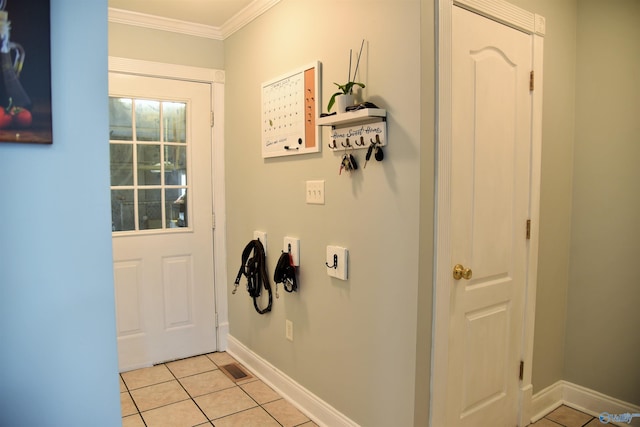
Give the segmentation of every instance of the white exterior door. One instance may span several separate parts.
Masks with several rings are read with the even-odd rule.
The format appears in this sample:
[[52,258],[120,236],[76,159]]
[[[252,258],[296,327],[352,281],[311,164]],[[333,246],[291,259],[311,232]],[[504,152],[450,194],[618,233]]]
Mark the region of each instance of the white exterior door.
[[[458,7],[453,7],[452,55],[451,250],[450,264],[452,277],[450,290],[446,425],[450,427],[465,426],[517,426],[519,411],[519,370],[523,344],[523,324],[528,252],[526,233],[530,196],[532,103],[529,82],[532,65],[532,36]],[[456,264],[459,273],[453,278]]]
[[209,84],[131,75],[111,72],[109,76],[111,181],[113,245],[119,368],[123,371],[157,363],[217,350],[212,219],[211,88]]

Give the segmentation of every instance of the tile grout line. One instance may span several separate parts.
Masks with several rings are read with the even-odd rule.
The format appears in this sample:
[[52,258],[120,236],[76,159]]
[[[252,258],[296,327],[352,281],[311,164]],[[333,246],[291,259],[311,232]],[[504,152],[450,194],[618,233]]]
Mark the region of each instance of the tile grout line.
[[[233,358],[231,358],[233,362],[241,366],[248,372],[249,372],[254,379],[253,381],[246,381],[241,384],[237,381],[233,381],[234,386],[238,388],[246,395],[257,405],[256,407],[260,408],[265,412],[279,425],[283,427],[283,424],[279,422],[276,418],[244,389],[241,385],[252,383],[260,380],[254,373],[249,370],[243,365]],[[217,418],[219,419],[227,417],[241,413],[256,408],[250,408],[226,415],[223,417]],[[207,356],[218,368],[218,369],[222,371],[220,367],[217,363]],[[273,401],[281,400],[285,400],[278,393],[279,399]],[[210,420],[212,424],[214,420]]]
[[[265,408],[245,390],[240,385],[236,383],[237,386],[251,399],[265,412],[277,423],[282,427],[284,427],[282,423],[281,423]],[[280,396],[280,399],[278,399],[274,400],[274,402],[278,400],[284,399]],[[254,378],[258,378],[252,373],[251,373]],[[248,369],[247,368],[242,365],[244,369]],[[267,402],[270,403],[272,402]]]
[[[281,400],[287,403],[290,403],[282,396],[276,392],[250,370],[238,361],[231,357],[234,362],[242,367],[246,372],[250,373],[254,380],[250,381],[247,380],[241,384],[239,382],[235,382],[235,385],[241,388],[244,393],[250,398],[273,419],[276,423],[282,427],[285,427],[281,422],[264,407],[264,405],[276,402]],[[268,402],[260,403],[249,394],[241,385],[243,385],[259,381],[273,391],[278,397],[278,398]],[[305,415],[305,417],[308,419],[300,424],[296,424],[294,427],[299,426],[309,422],[314,422],[310,418]],[[238,412],[238,413],[246,411],[246,410]]]
[[[571,410],[571,411],[583,414],[591,418],[589,419],[584,423],[577,427],[585,427],[590,423],[597,418],[589,414],[566,405],[562,405],[560,406],[565,406]],[[542,418],[555,424],[556,424],[561,427],[570,427],[565,424],[563,424],[548,417],[550,415],[558,409],[557,407],[555,410],[550,412]]]
[[[197,403],[194,398],[186,389],[179,379],[167,365],[166,367],[166,363],[164,364],[166,368],[171,374],[173,376],[180,386],[185,392],[189,398],[201,412],[207,421],[213,426],[213,421],[209,419],[207,415],[203,410]],[[216,366],[217,368],[217,364],[214,363],[216,362],[210,361]],[[211,371],[207,371],[205,372],[209,372]],[[196,375],[198,374],[193,374]]]
[[561,427],[566,427],[566,426],[557,422],[553,420],[548,418],[546,416],[542,418],[552,423]]
[[[258,402],[245,390],[241,386],[237,381],[233,381],[234,386],[238,388],[254,402],[257,406],[263,410],[282,427],[282,424],[272,415]],[[244,410],[236,412],[235,413],[226,415],[223,417],[217,418],[219,419],[239,414],[255,408],[249,408]],[[237,364],[242,366],[246,370],[251,373],[252,377],[257,381],[259,380],[256,376],[245,367],[238,362],[238,361],[231,357],[232,360]],[[207,356],[207,358],[213,362],[218,368],[222,373],[222,370],[217,363]],[[247,384],[254,381],[248,381],[242,384]],[[213,420],[210,420],[212,424],[213,424]]]
[[137,412],[136,414],[131,414],[128,416],[138,415],[142,421],[145,427],[148,427],[137,404],[133,398],[131,391],[126,383],[122,374],[118,374],[125,385],[126,391],[135,407]]
[[157,383],[151,384],[133,389],[134,391],[155,386],[157,385],[169,383],[175,380],[185,392],[189,398],[166,404],[161,405],[145,411],[141,411],[135,401],[131,393],[125,381],[125,385],[130,396],[135,406],[138,411],[137,413],[140,417],[146,427],[148,426],[143,416],[143,412],[148,412],[169,406],[176,403],[192,400],[196,406],[203,414],[207,420],[207,422],[212,423],[209,419],[186,389],[184,387],[180,381],[166,364],[167,363],[160,363],[152,366],[164,366],[174,378],[173,380],[162,381]]
[[[214,425],[214,420],[210,419],[204,411],[198,404],[195,400],[195,397],[190,394],[186,389],[179,379],[165,362],[164,365],[169,371],[178,383],[186,393],[196,406],[206,418],[209,424]],[[204,395],[211,394],[222,391],[232,389],[235,387],[239,388],[242,392],[246,394],[256,405],[264,410],[273,418],[273,416],[267,411],[241,387],[237,382],[233,382],[233,386],[231,387],[221,389]],[[212,372],[217,370],[222,371],[217,363],[207,356],[207,357],[217,368],[210,371],[206,371],[191,375],[186,376],[181,378],[186,378],[192,376],[198,375],[207,372]],[[256,407],[243,410],[229,414],[219,418],[223,418],[241,413],[246,411],[250,409],[254,409]],[[275,418],[273,419],[281,426],[283,425],[278,422]]]
[[[257,406],[232,413],[219,418],[218,420],[257,408],[261,409],[269,415],[280,427],[285,426],[261,404],[248,393],[242,386],[253,382],[262,381],[255,374],[242,365],[236,360],[231,357],[232,361],[243,367],[246,371],[252,375],[252,379],[243,380],[243,382],[233,381],[233,386],[202,395],[212,394],[220,391],[233,389],[233,387],[237,387],[257,405]],[[208,424],[215,427],[214,420],[211,420],[195,400],[195,397],[190,394],[175,373],[166,364],[170,362],[164,362],[153,366],[164,366],[169,372],[173,378],[172,380],[162,381],[133,389],[134,390],[139,390],[157,385],[176,381],[189,398],[156,407],[143,412],[148,412],[177,403],[191,400],[201,412],[204,416]],[[131,393],[131,389],[120,372],[119,375],[125,386],[126,390],[132,401],[138,413],[127,416],[139,415],[145,427],[148,427],[141,411]],[[202,374],[208,372],[213,372],[217,370],[223,372],[219,365],[205,353],[208,360],[217,368],[181,377],[186,378]],[[264,404],[268,404],[279,401],[288,402],[280,394],[274,391],[277,398]],[[300,426],[313,420],[309,419],[295,426]]]

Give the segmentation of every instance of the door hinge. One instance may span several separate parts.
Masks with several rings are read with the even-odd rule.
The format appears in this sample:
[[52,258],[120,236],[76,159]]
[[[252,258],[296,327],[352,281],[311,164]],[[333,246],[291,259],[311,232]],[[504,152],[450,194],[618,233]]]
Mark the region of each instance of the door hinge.
[[521,360],[520,362],[519,371],[519,378],[522,382],[523,379],[524,371],[524,361]]
[[530,74],[529,90],[532,91],[534,90],[534,71],[531,71]]
[[526,239],[529,240],[530,240],[531,236],[531,220],[529,219],[527,219],[526,224]]
[[215,327],[218,328],[219,326],[219,320],[218,313],[215,313]]
[[216,222],[215,221],[215,213],[212,213],[212,229],[215,229]]
[[215,123],[214,117],[214,113],[212,110],[210,113],[210,126],[213,127],[214,127],[214,121]]

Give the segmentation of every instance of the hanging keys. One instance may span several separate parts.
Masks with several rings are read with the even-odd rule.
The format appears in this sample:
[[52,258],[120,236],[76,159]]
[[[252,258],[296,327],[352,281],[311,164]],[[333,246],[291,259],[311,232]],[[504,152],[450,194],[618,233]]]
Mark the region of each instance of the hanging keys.
[[376,145],[374,157],[378,161],[382,161],[384,158],[384,152],[383,152],[381,147],[377,146]]
[[348,171],[349,171],[349,166],[348,159],[346,154],[344,154],[341,160],[339,176],[341,174],[343,170]]
[[370,159],[374,148],[376,144],[374,143],[373,143],[368,147],[367,152],[365,158],[365,162],[363,168],[366,168],[367,163]]
[[382,161],[384,158],[384,153],[381,146],[381,142],[376,134],[376,141],[371,140],[371,142],[367,150],[364,167],[366,168],[367,163],[370,159],[373,153],[374,158],[378,161]]
[[355,157],[353,155],[349,154],[349,163],[351,167],[351,170],[357,170],[358,167],[357,164]]

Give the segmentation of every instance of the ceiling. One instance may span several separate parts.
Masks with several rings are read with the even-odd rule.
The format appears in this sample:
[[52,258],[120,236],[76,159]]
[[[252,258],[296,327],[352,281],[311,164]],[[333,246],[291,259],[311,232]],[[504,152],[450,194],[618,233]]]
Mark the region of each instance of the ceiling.
[[108,0],[108,7],[138,13],[200,24],[218,28],[223,27],[224,24],[237,15],[255,0]]

